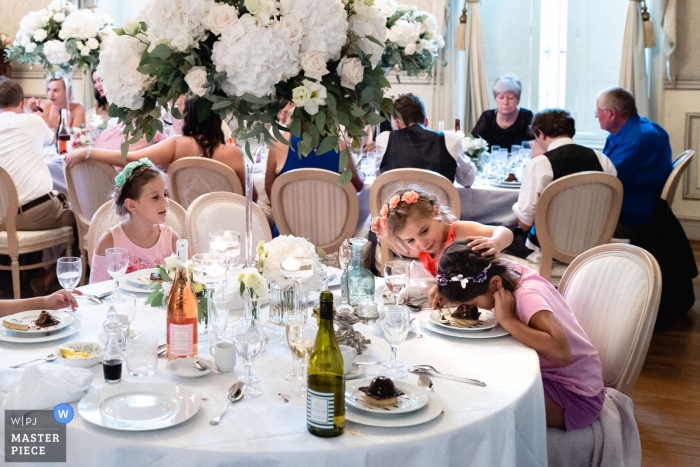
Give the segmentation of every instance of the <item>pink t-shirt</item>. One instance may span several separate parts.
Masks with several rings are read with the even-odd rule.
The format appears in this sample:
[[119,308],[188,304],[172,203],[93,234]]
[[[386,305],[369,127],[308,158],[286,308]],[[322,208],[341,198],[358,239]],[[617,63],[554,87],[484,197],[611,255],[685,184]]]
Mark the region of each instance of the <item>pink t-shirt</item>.
[[[114,247],[122,247],[128,249],[129,253],[129,265],[126,272],[127,274],[138,270],[152,268],[157,264],[164,265],[165,259],[173,254],[172,245],[173,230],[168,226],[164,225],[160,225],[160,235],[155,245],[149,248],[142,248],[131,242],[124,232],[121,224],[109,229],[112,234]],[[105,257],[93,253],[90,283],[99,282],[112,279],[106,268]]]
[[572,362],[565,367],[556,365],[539,355],[542,378],[558,383],[573,393],[588,397],[597,395],[604,388],[602,377],[602,366],[597,352],[588,339],[585,332],[578,322],[574,314],[564,299],[552,285],[535,271],[512,262],[508,267],[521,273],[521,279],[513,294],[515,298],[516,313],[521,321],[528,324],[532,316],[539,311],[546,310],[551,311],[560,323],[566,334],[571,350]]

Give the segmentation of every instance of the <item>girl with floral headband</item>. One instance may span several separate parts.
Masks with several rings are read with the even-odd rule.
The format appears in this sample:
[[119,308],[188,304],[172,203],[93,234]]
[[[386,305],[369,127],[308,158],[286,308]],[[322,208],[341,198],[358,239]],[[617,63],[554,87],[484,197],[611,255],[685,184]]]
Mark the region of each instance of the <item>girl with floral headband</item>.
[[106,269],[105,252],[108,248],[123,247],[129,251],[129,262],[127,273],[142,269],[152,268],[157,264],[165,265],[165,259],[172,255],[176,248],[176,242],[179,237],[169,226],[164,225],[168,207],[168,195],[166,175],[151,163],[150,159],[145,158],[127,164],[122,172],[118,174],[115,180],[117,186],[113,198],[117,214],[124,216],[128,214],[128,219],[104,233],[99,240],[93,255],[90,282],[98,282],[111,279]]
[[544,390],[546,418],[547,426],[563,428],[569,431],[589,426],[599,417],[605,397],[602,376],[602,366],[596,350],[590,342],[567,303],[554,287],[534,270],[510,261],[493,261],[469,246],[466,241],[456,241],[444,251],[439,262],[436,289],[431,292],[430,301],[432,309],[446,305],[445,301],[492,310],[498,323],[516,339],[538,353]]
[[471,247],[487,256],[497,259],[501,251],[512,243],[513,233],[508,228],[489,226],[470,221],[458,221],[447,206],[441,205],[436,197],[425,192],[419,188],[397,191],[382,208],[379,216],[372,220],[372,231],[376,233],[381,242],[386,242],[399,255],[419,258],[427,270],[435,277],[437,270],[437,265],[440,255],[445,248],[458,238],[467,239]]

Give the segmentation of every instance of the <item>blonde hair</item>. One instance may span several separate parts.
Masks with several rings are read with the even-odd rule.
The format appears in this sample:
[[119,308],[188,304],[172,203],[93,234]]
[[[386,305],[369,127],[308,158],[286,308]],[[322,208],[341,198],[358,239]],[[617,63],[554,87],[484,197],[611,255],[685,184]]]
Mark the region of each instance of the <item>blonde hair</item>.
[[[456,217],[449,207],[440,203],[437,197],[424,191],[420,187],[413,186],[395,192],[390,199],[397,195],[400,199],[403,194],[409,191],[414,191],[418,196],[417,202],[408,203],[404,201],[399,201],[395,208],[389,207],[386,217],[387,230],[392,237],[398,238],[398,234],[405,228],[408,218],[415,214],[425,219],[436,217],[445,224],[451,224],[457,221]],[[438,208],[437,217],[435,214],[435,209],[436,205]]]

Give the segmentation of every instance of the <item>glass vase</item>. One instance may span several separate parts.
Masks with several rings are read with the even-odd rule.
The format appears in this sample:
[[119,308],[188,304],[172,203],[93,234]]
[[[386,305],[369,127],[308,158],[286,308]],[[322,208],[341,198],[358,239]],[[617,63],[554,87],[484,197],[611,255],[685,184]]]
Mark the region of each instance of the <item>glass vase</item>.
[[253,243],[253,226],[252,217],[253,191],[254,181],[253,177],[254,163],[260,156],[265,144],[256,138],[236,140],[237,146],[243,156],[245,167],[245,185],[246,207],[245,240],[246,267],[253,267],[255,260],[255,251]]
[[280,326],[284,325],[284,317],[286,313],[294,310],[294,301],[295,299],[293,287],[281,287],[273,281],[270,285],[270,299],[269,318],[272,323]]
[[[375,288],[374,275],[362,265],[363,247],[367,243],[367,239],[359,238],[351,238],[350,242],[352,250],[352,259],[350,265],[347,270],[347,281],[349,294],[350,304],[354,306],[358,306],[362,303],[374,300]],[[346,280],[346,273],[344,271],[341,284]]]

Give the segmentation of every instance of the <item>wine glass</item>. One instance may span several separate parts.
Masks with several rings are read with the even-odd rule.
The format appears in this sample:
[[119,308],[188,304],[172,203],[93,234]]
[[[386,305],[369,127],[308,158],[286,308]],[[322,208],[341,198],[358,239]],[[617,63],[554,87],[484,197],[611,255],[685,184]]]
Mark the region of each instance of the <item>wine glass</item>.
[[390,261],[385,263],[384,274],[385,283],[391,292],[394,299],[395,306],[399,304],[399,299],[401,291],[408,285],[410,274],[409,263],[404,261]]
[[307,392],[308,367],[310,355],[315,344],[318,328],[309,323],[305,324],[301,323],[290,326],[288,334],[289,345],[295,358],[301,363],[302,371],[301,384],[297,391],[303,394]]
[[350,316],[354,311],[353,307],[349,304],[349,279],[348,268],[352,259],[352,248],[347,240],[341,244],[338,254],[339,263],[344,271],[342,278],[342,288],[341,292],[342,302],[336,309],[336,316]]
[[[63,257],[58,259],[57,264],[57,277],[60,284],[64,289],[70,293],[76,288],[80,281],[82,273],[82,265],[80,257]],[[65,311],[72,312],[70,305],[68,305]]]
[[210,253],[224,263],[227,267],[231,267],[237,264],[240,254],[240,233],[236,231],[226,230],[218,230],[209,233],[209,245]]
[[233,339],[236,350],[239,356],[243,361],[245,365],[245,381],[246,385],[245,398],[252,398],[262,395],[262,390],[252,386],[251,371],[252,362],[262,349],[265,338],[264,332],[262,328],[255,320],[249,319],[241,319],[233,323]]
[[229,315],[228,299],[224,293],[221,293],[214,296],[212,300],[212,306],[210,309],[210,327],[215,339],[214,344],[220,342],[225,333],[228,321]]
[[110,304],[115,310],[119,321],[118,321],[121,332],[119,338],[120,346],[122,350],[126,350],[126,340],[129,334],[130,324],[134,321],[137,310],[137,301],[135,295],[122,293],[118,295],[113,295],[110,300]]
[[389,305],[382,308],[380,315],[380,325],[386,340],[391,346],[392,353],[391,360],[384,364],[389,366],[389,369],[385,371],[385,376],[394,379],[404,378],[407,374],[404,370],[400,369],[403,365],[396,361],[396,355],[398,346],[407,336],[410,326],[410,317],[409,310],[403,306],[393,305]]
[[114,248],[109,248],[105,250],[105,258],[107,270],[110,275],[115,281],[115,297],[119,295],[119,284],[120,280],[125,274],[129,264],[129,253],[126,248],[116,247]]
[[[290,330],[295,327],[304,325],[305,321],[303,313],[296,313],[293,311],[288,311],[283,318],[285,324],[286,340],[287,346],[291,348]],[[302,375],[299,372],[295,363],[300,363],[295,356],[294,352],[292,349],[293,365],[293,371],[290,373],[283,376],[287,381],[296,382],[301,382]]]

